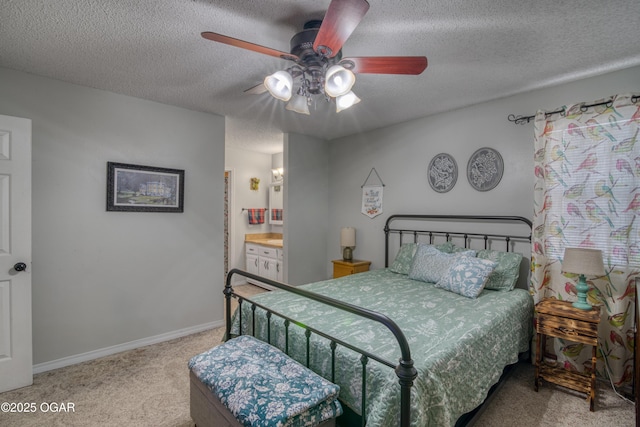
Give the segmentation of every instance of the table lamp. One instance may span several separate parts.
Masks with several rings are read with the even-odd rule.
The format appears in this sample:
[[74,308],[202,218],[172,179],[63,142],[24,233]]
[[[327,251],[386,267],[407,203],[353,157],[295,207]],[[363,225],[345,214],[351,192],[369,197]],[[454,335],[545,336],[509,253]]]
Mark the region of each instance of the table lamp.
[[562,272],[579,274],[579,279],[576,287],[578,300],[572,304],[574,307],[584,310],[589,310],[593,307],[586,300],[588,288],[585,276],[603,276],[605,274],[601,251],[596,249],[578,248],[565,248],[564,257],[562,264]]
[[353,250],[355,247],[356,242],[355,239],[355,228],[351,227],[345,227],[341,229],[340,245],[343,247],[343,259],[347,261],[352,260],[353,256]]

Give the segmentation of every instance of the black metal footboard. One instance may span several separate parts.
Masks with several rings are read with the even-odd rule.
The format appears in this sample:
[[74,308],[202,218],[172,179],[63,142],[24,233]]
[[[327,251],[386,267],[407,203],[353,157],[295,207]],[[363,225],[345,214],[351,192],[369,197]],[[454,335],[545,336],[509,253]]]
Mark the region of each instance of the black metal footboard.
[[[267,320],[274,315],[284,319],[285,331],[285,353],[289,354],[288,343],[288,327],[292,323],[305,329],[306,343],[306,366],[310,365],[310,343],[311,335],[315,334],[330,341],[332,374],[331,382],[335,382],[335,352],[338,345],[359,353],[362,366],[362,427],[366,422],[366,366],[369,359],[373,360],[394,369],[399,381],[401,397],[400,406],[400,427],[409,427],[410,423],[411,389],[417,374],[406,337],[394,321],[382,314],[286,284],[268,279],[239,269],[232,269],[227,276],[224,292],[226,303],[226,334],[227,340],[231,335],[232,318],[231,307],[232,298],[237,298],[239,305],[240,325],[242,321],[241,314],[241,308],[244,301],[251,304],[252,313],[258,307],[266,311]],[[316,329],[303,324],[283,314],[234,293],[231,283],[232,278],[235,274],[248,278],[257,280],[273,287],[297,294],[319,302],[380,323],[387,327],[394,335],[398,343],[402,356],[397,364],[379,357]],[[267,341],[271,340],[270,328],[271,322],[267,322]],[[250,321],[254,322],[251,333],[255,333],[255,314]]]

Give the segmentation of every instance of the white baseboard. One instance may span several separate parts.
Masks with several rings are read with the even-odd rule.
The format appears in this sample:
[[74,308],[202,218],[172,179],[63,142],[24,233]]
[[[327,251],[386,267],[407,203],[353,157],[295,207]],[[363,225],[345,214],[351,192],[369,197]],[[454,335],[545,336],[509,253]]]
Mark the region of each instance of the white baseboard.
[[34,365],[33,366],[33,373],[36,374],[60,368],[126,351],[174,339],[211,329],[223,326],[225,321],[221,320],[158,335],[116,345],[88,352]]

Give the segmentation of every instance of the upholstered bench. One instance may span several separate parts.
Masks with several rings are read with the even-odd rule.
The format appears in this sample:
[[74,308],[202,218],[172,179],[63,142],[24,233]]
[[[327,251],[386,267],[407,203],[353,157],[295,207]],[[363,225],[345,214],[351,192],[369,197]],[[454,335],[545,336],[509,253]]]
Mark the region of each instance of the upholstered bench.
[[251,336],[239,336],[192,358],[188,364],[190,372],[190,415],[198,427],[250,427],[276,426],[281,427],[316,426],[329,427],[335,426],[335,418],[343,412],[338,399],[339,387],[323,378],[292,359],[278,349]]

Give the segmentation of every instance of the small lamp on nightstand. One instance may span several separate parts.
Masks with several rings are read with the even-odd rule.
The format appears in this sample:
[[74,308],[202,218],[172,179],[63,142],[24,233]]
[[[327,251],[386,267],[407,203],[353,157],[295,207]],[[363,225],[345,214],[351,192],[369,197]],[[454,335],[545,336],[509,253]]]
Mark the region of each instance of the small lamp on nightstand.
[[576,285],[578,301],[574,302],[573,306],[579,309],[585,310],[589,310],[593,307],[586,300],[588,288],[586,281],[585,276],[602,276],[605,274],[601,251],[596,249],[578,248],[565,248],[564,257],[562,264],[562,272],[580,274],[577,286]]
[[352,260],[353,256],[353,248],[355,248],[356,241],[355,240],[355,228],[351,227],[345,227],[341,229],[340,245],[343,247],[343,259],[347,261]]

